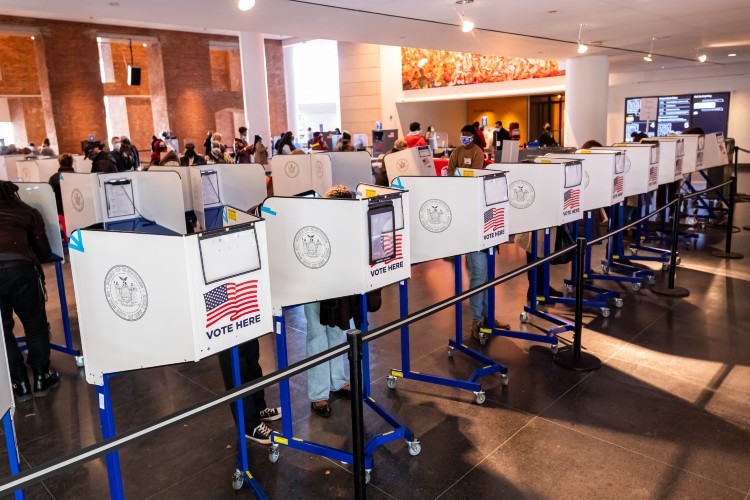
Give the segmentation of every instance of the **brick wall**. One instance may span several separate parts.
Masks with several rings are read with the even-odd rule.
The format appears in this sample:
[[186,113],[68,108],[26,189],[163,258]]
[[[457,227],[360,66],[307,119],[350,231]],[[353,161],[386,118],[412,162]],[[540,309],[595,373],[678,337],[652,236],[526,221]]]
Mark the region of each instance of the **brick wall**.
[[2,77],[0,81],[0,95],[38,95],[40,91],[34,49],[34,41],[28,36],[0,36],[0,73]]
[[[278,40],[265,40],[265,49],[269,103],[270,120],[271,130],[275,132],[283,130],[289,130],[289,126],[287,118],[287,106],[285,89],[284,60],[282,42]],[[264,138],[265,143],[269,144],[270,138]]]

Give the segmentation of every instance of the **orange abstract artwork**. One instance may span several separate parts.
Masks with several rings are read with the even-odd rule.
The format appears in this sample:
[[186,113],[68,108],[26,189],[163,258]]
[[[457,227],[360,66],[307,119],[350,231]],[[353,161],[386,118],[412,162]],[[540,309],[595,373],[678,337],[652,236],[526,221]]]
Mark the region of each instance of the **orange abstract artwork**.
[[487,55],[414,48],[402,48],[402,80],[403,90],[410,90],[484,83],[488,83],[560,76],[565,75],[564,71],[559,69],[558,61]]

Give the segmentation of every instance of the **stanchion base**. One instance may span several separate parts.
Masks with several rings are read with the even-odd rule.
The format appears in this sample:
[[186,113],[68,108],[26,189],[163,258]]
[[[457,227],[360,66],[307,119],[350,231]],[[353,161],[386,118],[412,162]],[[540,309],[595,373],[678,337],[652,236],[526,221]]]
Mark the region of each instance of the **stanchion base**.
[[744,258],[744,255],[740,253],[734,252],[730,252],[718,251],[712,251],[712,255],[719,258],[730,259],[740,259]]
[[581,352],[579,359],[575,357],[573,347],[571,346],[559,350],[553,357],[553,360],[559,365],[565,368],[576,371],[590,371],[598,369],[602,366],[602,361],[597,357],[586,352]]
[[686,297],[690,295],[690,291],[687,289],[682,287],[676,286],[674,288],[670,288],[667,286],[658,285],[651,288],[651,291],[656,294],[659,295],[671,297]]
[[750,230],[750,225],[746,225],[741,228],[745,230]]

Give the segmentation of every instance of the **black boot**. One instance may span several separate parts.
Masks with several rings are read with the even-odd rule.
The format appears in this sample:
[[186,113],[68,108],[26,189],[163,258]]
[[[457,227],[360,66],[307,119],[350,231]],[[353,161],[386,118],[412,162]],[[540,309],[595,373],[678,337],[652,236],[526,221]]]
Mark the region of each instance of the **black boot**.
[[59,385],[59,373],[49,369],[49,366],[44,368],[34,368],[34,396],[42,397],[47,395],[49,391],[55,388]]
[[29,400],[33,397],[27,374],[23,373],[12,377],[11,378],[12,387],[15,398],[17,402],[24,402]]

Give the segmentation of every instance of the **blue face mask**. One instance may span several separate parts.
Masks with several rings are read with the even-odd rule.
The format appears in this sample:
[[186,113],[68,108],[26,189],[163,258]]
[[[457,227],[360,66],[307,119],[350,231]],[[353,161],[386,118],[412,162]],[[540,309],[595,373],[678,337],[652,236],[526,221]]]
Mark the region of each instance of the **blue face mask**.
[[470,145],[473,141],[473,137],[471,136],[464,136],[462,135],[461,137],[461,141],[464,146],[466,146]]

